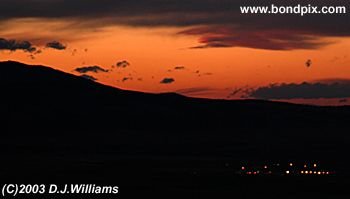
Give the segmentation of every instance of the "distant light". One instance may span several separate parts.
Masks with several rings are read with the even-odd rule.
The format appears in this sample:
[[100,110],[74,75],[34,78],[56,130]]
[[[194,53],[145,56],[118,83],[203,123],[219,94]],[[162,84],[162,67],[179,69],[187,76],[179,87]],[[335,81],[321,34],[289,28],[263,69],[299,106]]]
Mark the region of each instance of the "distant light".
[[315,174],[318,172],[314,171],[314,175]]
[[245,170],[245,167],[241,167],[242,170]]
[[305,170],[305,174],[308,174],[310,172],[306,171]]
[[304,171],[301,171],[301,174],[304,174]]
[[316,174],[321,175],[321,172],[320,171]]
[[268,168],[266,164],[264,167],[264,169],[267,169]]
[[305,163],[304,168],[307,168],[307,165]]
[[328,173],[330,172],[326,172],[326,175],[330,174]]
[[252,173],[255,175],[258,173],[256,172]]
[[315,167],[317,167],[317,164],[312,165]]
[[286,171],[286,174],[289,174],[290,172],[291,171]]
[[293,165],[293,163],[288,164],[292,167]]

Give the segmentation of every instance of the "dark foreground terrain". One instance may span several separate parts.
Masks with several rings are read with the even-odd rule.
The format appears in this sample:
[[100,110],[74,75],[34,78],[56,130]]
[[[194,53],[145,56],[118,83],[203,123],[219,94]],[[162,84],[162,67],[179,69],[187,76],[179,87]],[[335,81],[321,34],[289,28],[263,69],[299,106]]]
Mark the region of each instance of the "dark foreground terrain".
[[[2,62],[0,66],[0,75],[1,97],[0,102],[1,124],[1,155],[0,180],[4,183],[84,183],[118,185],[120,193],[115,198],[330,198],[350,198],[349,181],[350,107],[319,107],[262,101],[232,101],[197,99],[188,98],[175,94],[148,94],[121,90],[103,85],[42,66],[29,66],[14,62]],[[236,173],[246,162],[278,162],[317,162],[336,172],[333,176],[241,176]],[[90,194],[65,197],[68,198],[94,198]]]

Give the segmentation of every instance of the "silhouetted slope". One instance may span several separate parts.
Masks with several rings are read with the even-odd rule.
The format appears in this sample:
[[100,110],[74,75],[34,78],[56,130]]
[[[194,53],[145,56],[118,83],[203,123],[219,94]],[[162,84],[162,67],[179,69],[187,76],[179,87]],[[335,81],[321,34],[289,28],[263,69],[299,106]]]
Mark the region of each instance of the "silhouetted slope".
[[[41,66],[29,66],[15,62],[0,62],[1,110],[5,130],[1,132],[3,168],[0,172],[1,178],[47,178],[58,179],[81,178],[107,181],[119,178],[121,183],[142,182],[155,176],[160,179],[181,175],[185,172],[204,167],[219,169],[227,161],[237,168],[242,160],[320,160],[332,166],[345,174],[348,150],[350,142],[350,107],[321,107],[253,100],[239,101],[212,100],[188,98],[175,94],[149,94],[122,90],[110,87],[69,74]],[[17,168],[17,173],[6,172],[7,170]]]
[[[343,136],[348,136],[340,129],[347,129],[350,121],[350,109],[346,107],[318,107],[252,100],[238,101],[211,100],[187,98],[174,94],[148,94],[121,90],[96,83],[79,77],[41,66],[29,66],[15,62],[0,62],[2,94],[5,103],[6,115],[11,115],[8,119],[9,132],[24,133],[19,128],[23,128],[24,124],[28,125],[28,130],[32,127],[37,129],[38,134],[42,133],[52,136],[54,131],[61,131],[58,135],[64,134],[65,131],[78,130],[78,136],[86,134],[107,134],[111,136],[116,136],[120,130],[131,131],[143,131],[136,133],[153,135],[159,133],[165,137],[174,134],[177,141],[182,135],[198,137],[202,135],[215,137],[228,136],[233,140],[243,137],[253,141],[267,143],[286,138],[304,139],[313,143],[317,140],[322,138],[328,143],[334,138],[339,139]],[[218,145],[225,146],[224,142]]]

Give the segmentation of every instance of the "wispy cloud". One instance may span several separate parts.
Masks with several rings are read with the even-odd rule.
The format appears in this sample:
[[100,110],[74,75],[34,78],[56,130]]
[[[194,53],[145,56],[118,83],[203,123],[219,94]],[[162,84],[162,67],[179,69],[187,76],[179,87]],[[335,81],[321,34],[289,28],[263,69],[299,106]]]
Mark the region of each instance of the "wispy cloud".
[[[111,1],[106,2],[99,0],[75,0],[69,1],[57,0],[53,1],[41,0],[2,0],[0,8],[0,23],[6,21],[14,19],[26,19],[30,18],[50,20],[61,20],[70,24],[69,29],[97,30],[94,28],[118,25],[124,25],[134,27],[180,27],[186,30],[179,33],[181,35],[196,35],[199,39],[199,45],[194,45],[194,48],[231,47],[244,47],[260,49],[279,50],[310,49],[316,49],[332,43],[324,38],[350,36],[350,29],[348,25],[350,15],[309,15],[302,18],[297,15],[249,15],[240,14],[240,6],[246,5],[253,6],[268,6],[276,2],[272,0],[263,1],[229,0],[216,1],[212,0],[190,0],[186,1],[170,0],[157,0],[149,1],[145,0]],[[283,2],[287,5],[307,4],[307,2],[287,0]],[[333,6],[340,5],[347,5],[349,1],[339,0],[332,3]],[[325,2],[312,2],[314,6],[324,6]]]
[[51,41],[53,42],[48,42],[46,45],[47,48],[50,48],[58,50],[65,50],[67,47],[63,44],[57,41]]
[[23,41],[9,40],[2,38],[0,38],[0,51],[3,50],[15,51],[20,50],[31,53],[35,52],[37,50],[36,47],[32,46],[34,45],[28,41]]
[[262,99],[279,99],[277,100],[284,99],[309,99],[332,98],[350,98],[350,80],[345,81],[341,81],[325,82],[321,81],[312,83],[305,82],[298,84],[294,83],[286,84],[288,83],[276,84],[272,84],[268,86],[261,87],[251,90],[247,97]]
[[175,79],[173,78],[165,78],[159,82],[162,84],[170,84],[175,82]]
[[99,66],[85,66],[83,67],[79,67],[75,69],[75,72],[82,73],[82,74],[85,73],[91,72],[95,73],[104,72],[108,72],[110,71]]
[[128,61],[124,60],[122,61],[120,61],[116,63],[116,67],[119,68],[125,68],[131,65]]

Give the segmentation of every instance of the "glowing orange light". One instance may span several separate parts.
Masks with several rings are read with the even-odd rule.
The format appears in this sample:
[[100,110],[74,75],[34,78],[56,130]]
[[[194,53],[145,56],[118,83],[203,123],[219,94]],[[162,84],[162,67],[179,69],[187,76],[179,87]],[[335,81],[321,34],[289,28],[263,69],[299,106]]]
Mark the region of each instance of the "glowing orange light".
[[307,168],[307,165],[305,163],[304,168]]
[[305,174],[308,174],[310,172],[306,171],[305,170]]
[[301,171],[301,174],[304,174],[304,171]]
[[291,171],[286,171],[286,174],[289,174],[290,172]]
[[317,164],[312,165],[315,167],[317,167]]
[[293,163],[288,164],[292,167],[293,165]]
[[314,171],[314,175],[315,174],[318,172]]
[[321,175],[321,172],[316,173],[319,175]]

